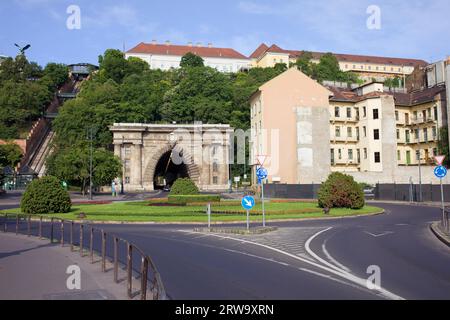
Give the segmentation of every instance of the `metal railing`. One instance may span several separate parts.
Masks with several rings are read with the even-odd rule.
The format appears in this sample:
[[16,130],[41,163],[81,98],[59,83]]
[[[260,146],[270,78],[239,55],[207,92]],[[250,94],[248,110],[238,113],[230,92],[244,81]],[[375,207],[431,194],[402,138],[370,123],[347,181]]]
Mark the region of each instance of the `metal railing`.
[[[119,237],[113,234],[108,233],[101,229],[85,223],[78,223],[68,220],[53,218],[48,218],[41,216],[17,214],[0,214],[3,218],[3,233],[12,231],[18,234],[25,234],[28,236],[36,236],[40,239],[48,238],[51,244],[58,243],[63,247],[69,244],[71,252],[75,252],[77,246],[81,257],[89,257],[91,264],[95,264],[96,252],[100,258],[101,271],[104,273],[108,271],[107,266],[108,262],[112,264],[113,276],[114,283],[120,283],[119,274],[121,264],[126,273],[126,278],[127,296],[131,299],[135,297],[139,294],[141,300],[147,300],[149,296],[154,300],[161,300],[168,299],[159,273],[151,258],[147,255],[138,247],[130,242]],[[135,258],[139,258],[139,267],[134,270],[137,275],[134,279],[140,281],[140,287],[138,292],[133,292],[133,268],[137,259]],[[107,259],[107,245],[112,246],[112,254]],[[122,252],[125,257],[125,263],[120,262],[120,256]],[[34,229],[36,229],[36,234],[32,234]],[[126,250],[122,250],[124,244]]]

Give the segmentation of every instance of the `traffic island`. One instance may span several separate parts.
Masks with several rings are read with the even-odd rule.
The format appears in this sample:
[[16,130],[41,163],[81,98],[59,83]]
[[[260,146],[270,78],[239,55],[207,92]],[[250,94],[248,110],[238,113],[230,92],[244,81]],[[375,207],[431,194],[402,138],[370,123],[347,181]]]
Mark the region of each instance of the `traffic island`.
[[433,233],[438,237],[438,239],[445,243],[446,245],[450,247],[450,234],[446,233],[443,229],[441,222],[435,222],[431,224],[430,228]]
[[279,228],[275,227],[257,227],[246,229],[248,228],[241,227],[243,228],[237,227],[222,227],[218,228],[215,227],[211,228],[195,228],[194,231],[197,232],[206,233],[220,233],[231,234],[248,235],[263,234],[275,231]]

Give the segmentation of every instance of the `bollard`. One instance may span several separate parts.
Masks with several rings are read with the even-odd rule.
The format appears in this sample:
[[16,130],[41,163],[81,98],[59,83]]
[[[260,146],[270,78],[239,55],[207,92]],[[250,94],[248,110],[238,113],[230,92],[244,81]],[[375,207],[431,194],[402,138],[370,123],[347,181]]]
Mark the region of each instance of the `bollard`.
[[75,222],[71,221],[70,232],[70,249],[72,253],[74,250],[73,237],[74,227],[74,223]]
[[7,231],[8,218],[8,214],[5,214],[4,230],[5,234]]
[[60,242],[62,247],[64,247],[64,220],[61,220],[60,233],[61,231],[61,240]]
[[19,228],[19,220],[20,218],[18,214],[16,217],[16,236],[18,234]]
[[147,258],[143,256],[141,262],[141,300],[146,300],[147,292],[147,287],[148,267],[148,262]]
[[50,239],[50,243],[53,243],[54,239],[54,218],[51,218],[51,226]]
[[114,237],[114,279],[115,283],[118,283],[118,245],[119,239],[116,237]]
[[39,235],[39,239],[42,239],[42,227],[43,217],[41,216],[39,220],[39,232],[38,230]]
[[102,235],[102,267],[101,265],[102,272],[106,272],[106,234],[103,230],[101,231]]
[[127,241],[127,289],[128,297],[131,298],[132,298],[132,245],[130,245]]
[[80,251],[80,256],[83,257],[83,241],[84,225],[82,224],[80,224],[80,245],[79,243]]
[[91,227],[90,232],[90,256],[91,264],[95,263],[94,262],[94,253],[93,246],[94,232],[94,228]]

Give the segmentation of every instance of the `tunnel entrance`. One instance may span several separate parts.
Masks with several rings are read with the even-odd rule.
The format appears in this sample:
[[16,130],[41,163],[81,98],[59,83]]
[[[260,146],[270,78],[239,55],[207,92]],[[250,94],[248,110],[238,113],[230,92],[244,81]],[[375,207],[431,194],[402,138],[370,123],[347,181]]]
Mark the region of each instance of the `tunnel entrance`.
[[177,179],[182,178],[189,178],[188,169],[185,163],[178,165],[172,162],[172,155],[173,151],[171,150],[162,155],[157,164],[155,169],[154,184],[154,190],[160,190],[166,187],[170,188]]

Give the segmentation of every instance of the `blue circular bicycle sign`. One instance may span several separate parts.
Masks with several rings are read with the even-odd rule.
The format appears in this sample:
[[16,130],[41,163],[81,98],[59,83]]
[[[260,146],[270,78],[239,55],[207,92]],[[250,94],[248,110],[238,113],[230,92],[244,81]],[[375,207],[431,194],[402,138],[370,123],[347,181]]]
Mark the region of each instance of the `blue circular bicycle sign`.
[[244,209],[247,210],[251,210],[255,205],[255,199],[251,196],[247,196],[243,198],[242,199],[241,204]]
[[434,173],[437,178],[441,179],[445,178],[447,174],[447,170],[446,168],[442,166],[439,166],[434,169]]

